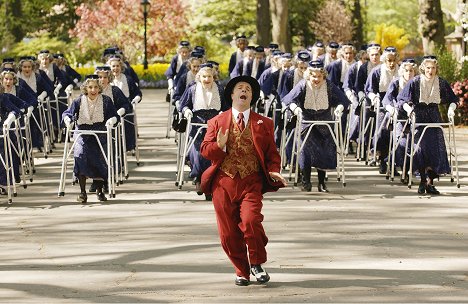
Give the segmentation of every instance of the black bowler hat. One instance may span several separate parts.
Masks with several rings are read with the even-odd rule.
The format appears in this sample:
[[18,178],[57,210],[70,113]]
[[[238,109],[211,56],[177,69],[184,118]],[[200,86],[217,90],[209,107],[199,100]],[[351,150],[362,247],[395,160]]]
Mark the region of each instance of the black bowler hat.
[[437,56],[433,55],[425,55],[423,58],[423,60],[429,59],[430,60],[437,60]]
[[2,61],[2,63],[14,63],[15,61],[15,59],[11,57],[7,57],[9,58],[4,58]]
[[91,75],[86,75],[85,78],[85,80],[91,79],[98,80],[99,78],[100,77],[96,74],[89,74]]
[[415,60],[412,58],[407,58],[403,60],[402,63],[404,64],[408,63],[409,64],[416,64]]
[[333,41],[329,43],[328,47],[333,49],[337,49],[339,48],[339,44],[336,42]]
[[213,68],[213,64],[211,63],[204,63],[199,66],[200,69],[205,68]]
[[264,47],[262,46],[259,46],[255,47],[255,52],[259,53],[263,53],[264,51]]
[[309,52],[305,51],[301,51],[299,52],[298,52],[297,56],[298,60],[305,62],[309,62],[311,59],[311,54],[310,56]]
[[111,70],[110,66],[97,66],[95,70],[97,71],[95,72],[100,71],[111,71]]
[[224,97],[227,102],[232,105],[232,99],[231,95],[235,86],[240,82],[245,82],[247,83],[251,86],[252,90],[252,96],[251,105],[255,104],[258,99],[259,99],[260,95],[260,86],[257,80],[250,76],[245,75],[241,76],[238,76],[234,78],[231,79],[227,84],[224,91]]
[[324,67],[324,63],[322,61],[318,60],[313,60],[315,61],[310,61],[309,63],[309,67],[315,69],[323,69]]

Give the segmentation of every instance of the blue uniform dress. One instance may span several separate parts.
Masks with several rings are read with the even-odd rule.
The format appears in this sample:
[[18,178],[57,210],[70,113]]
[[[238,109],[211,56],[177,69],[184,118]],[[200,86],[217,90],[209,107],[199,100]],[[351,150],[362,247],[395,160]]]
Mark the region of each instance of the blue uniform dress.
[[[85,135],[77,138],[74,150],[74,175],[78,176],[82,175],[94,179],[100,179],[107,180],[108,176],[108,168],[95,136]],[[105,95],[99,95],[95,105],[94,119],[88,120],[85,119],[83,113],[86,109],[81,109],[82,101],[88,97],[81,94],[62,115],[62,120],[66,115],[76,122],[76,129],[81,130],[106,131],[106,121],[113,117],[118,117],[114,105],[109,97]],[[106,134],[100,134],[99,139],[106,154],[107,152],[107,139]]]
[[[47,72],[43,70],[39,70],[45,75],[49,81],[50,79],[49,85],[52,84],[53,88],[60,83],[62,87],[59,92],[58,97],[65,98],[66,96],[65,88],[70,84],[73,84],[67,78],[63,72],[55,63],[50,63]],[[64,100],[63,103],[59,103],[59,117],[61,117],[62,113],[66,110],[68,106]],[[60,121],[57,121],[57,116],[54,111],[52,117],[53,124],[58,130]],[[56,99],[52,94],[48,97],[52,100]]]
[[376,127],[381,128],[380,132],[376,133],[378,138],[377,143],[376,150],[380,153],[381,157],[386,157],[388,153],[390,134],[390,130],[386,127],[390,116],[385,110],[382,106],[382,101],[384,97],[389,85],[398,75],[398,66],[395,67],[394,72],[385,79],[383,79],[382,74],[382,69],[385,69],[385,65],[379,65],[372,70],[367,79],[365,86],[365,92],[368,97],[370,93],[376,94],[374,95],[379,96],[381,103],[378,105],[379,109],[378,113],[375,113],[377,122]]
[[357,100],[357,92],[355,88],[355,84],[357,77],[358,72],[361,62],[354,62],[351,66],[345,76],[342,86],[345,92],[349,90],[356,97],[356,101],[352,103],[350,110],[351,112],[350,120],[349,139],[356,142],[359,136],[359,125],[360,120],[359,113],[359,100]]
[[[332,113],[331,109],[336,107],[341,104],[346,108],[350,102],[342,91],[328,80],[323,83],[322,90],[315,89],[314,91],[319,91],[318,98],[314,100],[314,93],[308,85],[306,80],[302,80],[299,84],[294,87],[289,94],[284,97],[283,103],[288,106],[294,103],[302,109],[303,113],[303,120],[310,121],[315,121],[332,120]],[[313,167],[323,170],[327,170],[336,169],[337,163],[337,152],[335,143],[327,126],[315,126],[308,137],[299,158],[299,162],[301,169]],[[302,124],[302,140],[304,140],[310,124]]]
[[168,79],[172,79],[174,84],[174,89],[177,85],[177,83],[179,79],[178,74],[179,70],[180,72],[181,67],[185,65],[183,62],[182,65],[180,65],[178,64],[179,60],[179,55],[177,54],[172,58],[169,66],[165,72],[164,74],[167,78]]
[[[421,96],[421,77],[425,77],[419,75],[410,80],[398,96],[398,106],[402,107],[404,103],[412,104],[414,108],[416,123],[441,123],[442,119],[440,114],[438,104],[444,104],[457,103],[458,99],[451,88],[449,83],[444,79],[437,77],[432,90],[432,98],[429,96]],[[430,128],[427,129],[415,154],[413,162],[413,167],[414,171],[425,169],[429,167],[437,174],[445,174],[450,173],[450,168],[443,133],[439,128]],[[419,141],[423,127],[418,127],[415,133],[415,144]],[[422,102],[422,100],[429,100],[430,102]]]
[[[5,121],[9,115],[9,113],[13,113],[18,118],[21,114],[21,110],[14,105],[23,103],[15,96],[11,94],[4,94],[0,94],[0,122],[2,126]],[[0,185],[7,186],[7,177],[5,167],[0,163]],[[13,157],[13,165],[15,174],[15,178],[19,178],[19,159],[15,152],[14,153],[12,149]],[[5,160],[5,150],[4,141],[2,137],[0,140],[0,145],[1,157]],[[14,132],[10,130],[9,134],[12,142],[16,142],[16,137]],[[11,178],[10,180],[10,185],[14,182]],[[3,127],[0,133],[3,135]]]
[[[32,145],[35,148],[39,148],[43,147],[43,138],[42,133],[40,129],[39,119],[40,119],[39,111],[37,108],[37,98],[42,92],[46,92],[48,97],[53,96],[53,87],[51,82],[45,74],[45,78],[43,73],[37,72],[32,74],[30,78],[28,78],[21,73],[18,74],[19,78],[19,85],[29,87],[34,94],[36,101],[35,108],[33,112],[33,117],[31,117],[30,124],[31,131]],[[44,126],[45,129],[48,126]]]
[[[120,79],[115,79],[111,84],[118,86],[124,94],[127,99],[132,102],[135,97],[138,96],[142,97],[142,93],[139,87],[135,83],[133,78],[131,78],[124,74],[120,74]],[[126,116],[124,121],[125,125],[126,147],[126,151],[131,151],[135,149],[136,145],[136,137],[135,132],[134,119],[133,115],[131,116]],[[126,114],[130,114],[134,111],[130,111]]]
[[[221,111],[226,111],[232,106],[224,101],[223,87],[216,83],[218,95],[216,95],[213,88],[212,98],[209,106],[208,101],[203,98],[204,94],[201,92],[202,88],[200,82],[194,82],[186,89],[181,99],[179,111],[183,112],[185,109],[189,109],[193,111],[192,123],[201,123],[206,124],[208,120],[214,117]],[[191,168],[190,177],[193,178],[201,178],[202,173],[211,165],[210,161],[202,157],[200,151],[200,147],[206,133],[206,129],[205,127],[197,137],[188,154]],[[190,134],[193,139],[199,127],[193,127]]]
[[[387,92],[382,100],[382,104],[384,108],[388,105],[393,106],[397,112],[398,110],[398,120],[407,120],[407,114],[402,108],[398,109],[398,103],[397,98],[399,93],[405,85],[403,82],[404,80],[401,75],[399,78],[392,81],[388,88]],[[404,162],[406,143],[406,137],[404,133],[403,126],[403,122],[396,122],[398,123],[392,127],[395,128],[397,139],[400,139],[399,144],[395,152],[395,159],[394,161],[396,165],[402,168]]]
[[192,84],[195,79],[195,75],[190,70],[186,70],[186,73],[182,74],[179,79],[177,83],[173,97],[175,101],[180,100],[185,91],[190,84]]

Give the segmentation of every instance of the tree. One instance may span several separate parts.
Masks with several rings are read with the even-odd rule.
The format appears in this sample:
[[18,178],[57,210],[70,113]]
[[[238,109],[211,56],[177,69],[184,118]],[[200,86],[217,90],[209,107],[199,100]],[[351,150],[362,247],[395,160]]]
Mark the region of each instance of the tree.
[[357,44],[360,45],[364,44],[364,22],[361,10],[360,0],[351,0],[350,6],[350,10],[352,15],[352,23],[354,28],[352,40],[353,41]]
[[272,40],[278,43],[281,49],[287,51],[291,51],[291,40],[289,36],[288,21],[288,0],[270,0],[270,8],[272,24]]
[[[142,8],[133,0],[105,0],[97,3],[93,2],[81,4],[75,11],[80,18],[74,29],[70,30],[70,36],[78,38],[78,46],[82,51],[86,51],[98,48],[102,49],[112,45],[118,45],[129,59],[134,60],[143,53],[143,17]],[[175,47],[183,36],[188,25],[183,4],[178,0],[161,0],[152,2],[148,14],[148,31],[147,38],[148,54],[156,56],[162,56],[169,50]]]
[[315,19],[320,8],[325,0],[294,0],[289,2],[289,26],[291,34],[290,37],[292,40],[292,45],[297,46],[306,47],[313,44],[315,42],[316,36],[312,28],[308,25],[310,21]]
[[331,0],[326,2],[317,15],[315,20],[310,21],[310,25],[314,31],[318,39],[329,42],[331,41],[344,42],[352,41],[353,33],[353,27],[351,17],[346,10],[346,8],[337,0]]
[[433,54],[438,46],[443,46],[445,42],[444,39],[444,27],[443,14],[441,8],[440,0],[419,0],[420,15],[419,16],[419,31],[422,37],[423,47],[425,54]]
[[409,42],[409,38],[404,29],[396,26],[392,24],[391,25],[383,23],[375,26],[375,38],[372,40],[380,44],[384,48],[390,46],[395,47],[400,52],[407,46]]
[[271,20],[269,4],[269,0],[257,0],[256,28],[257,30],[257,44],[261,45],[266,46],[271,42]]

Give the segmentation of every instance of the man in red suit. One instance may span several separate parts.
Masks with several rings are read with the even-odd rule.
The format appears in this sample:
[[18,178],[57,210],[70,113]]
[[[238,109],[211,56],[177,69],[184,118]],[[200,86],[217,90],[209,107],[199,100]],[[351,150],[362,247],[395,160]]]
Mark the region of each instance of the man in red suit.
[[227,102],[232,102],[232,108],[208,121],[208,129],[201,147],[201,155],[213,163],[202,175],[201,187],[205,194],[212,194],[214,206],[217,218],[218,228],[222,246],[234,266],[237,276],[235,281],[236,285],[245,286],[250,283],[250,272],[254,275],[257,281],[265,284],[270,278],[267,272],[263,269],[262,264],[266,262],[267,258],[265,247],[268,240],[262,225],[263,217],[261,212],[263,193],[277,190],[282,187],[286,186],[286,181],[280,174],[281,163],[274,139],[273,121],[250,110],[251,105],[256,102],[260,94],[260,86],[255,78],[248,76],[239,76],[230,80],[226,87],[224,95]]

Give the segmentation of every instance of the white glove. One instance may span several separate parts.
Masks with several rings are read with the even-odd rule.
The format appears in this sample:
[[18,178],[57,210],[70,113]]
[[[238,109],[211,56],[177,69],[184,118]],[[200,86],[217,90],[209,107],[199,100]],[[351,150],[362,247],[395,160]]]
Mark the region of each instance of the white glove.
[[6,128],[10,128],[11,123],[16,120],[16,118],[15,114],[10,112],[7,118],[4,122],[3,127]]
[[124,108],[119,108],[121,109],[117,110],[117,114],[122,117],[125,113],[126,112]]
[[43,91],[38,97],[38,101],[42,102],[40,103],[44,102],[44,100],[47,96],[47,92],[45,91]]
[[188,108],[186,108],[183,113],[185,118],[187,118],[189,121],[193,116],[193,112]]
[[273,101],[275,98],[274,94],[269,94],[268,99],[270,100],[268,101]]
[[71,123],[71,118],[69,116],[65,116],[63,119],[64,123],[65,124],[67,128],[69,128]]
[[389,111],[389,113],[391,116],[394,115],[395,111],[395,108],[391,105],[386,105],[385,108],[388,113]]
[[55,96],[59,95],[59,93],[62,87],[62,84],[60,83],[59,82],[54,91],[54,95],[57,95]]
[[358,99],[360,100],[365,99],[365,93],[361,91],[358,93]]
[[34,109],[34,107],[33,106],[29,106],[27,109],[27,116],[30,117]]
[[413,109],[409,104],[405,103],[403,106],[403,108],[407,113],[408,116],[410,116],[413,111]]
[[335,108],[334,113],[336,117],[341,117],[344,109],[344,106],[340,104],[341,105],[339,105]]
[[65,92],[69,95],[71,95],[73,91],[73,85],[71,84],[67,86],[65,90]]
[[106,123],[106,126],[110,127],[114,126],[117,122],[117,118],[116,117],[112,117],[108,119]]
[[348,99],[352,104],[356,104],[358,100],[357,99],[356,95],[354,94],[352,90],[347,89],[345,92],[346,95]]
[[380,106],[380,98],[377,94],[375,97],[371,99],[371,102],[372,106],[376,106],[374,105]]
[[453,118],[455,115],[456,104],[455,103],[451,103],[448,109],[448,114],[447,112],[448,117]]
[[261,99],[264,99],[265,97],[264,93],[261,89],[260,91],[260,95]]
[[79,80],[76,78],[72,80],[75,82],[73,83],[78,84]]
[[289,105],[290,110],[296,115],[298,115],[302,113],[302,109],[294,103],[293,103]]
[[141,96],[136,96],[132,101],[131,103],[134,104],[136,104],[140,102],[141,100]]
[[168,79],[168,89],[169,91],[173,90],[174,86],[174,82],[173,79]]

